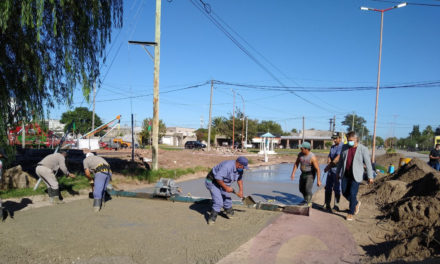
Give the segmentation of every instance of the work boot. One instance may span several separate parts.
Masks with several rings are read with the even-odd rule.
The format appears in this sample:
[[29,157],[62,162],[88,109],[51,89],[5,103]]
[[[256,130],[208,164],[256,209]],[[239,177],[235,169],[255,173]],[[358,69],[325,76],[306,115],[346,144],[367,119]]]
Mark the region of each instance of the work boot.
[[305,198],[306,204],[308,207],[312,207],[312,195],[306,195]]
[[210,214],[210,216],[208,220],[208,224],[211,225],[215,223],[218,213],[219,212],[217,212],[213,210],[212,210]]
[[335,200],[333,209],[337,211],[341,210],[339,208],[340,194],[335,194]]
[[225,212],[226,216],[228,219],[232,219],[234,215],[234,209],[232,208],[227,208],[229,209],[225,209]]
[[94,211],[95,212],[99,212],[101,208],[102,199],[94,199],[93,207]]
[[324,207],[327,211],[331,213],[332,212],[331,205],[331,203],[330,205],[331,201],[332,193],[330,192],[325,192],[325,203]]
[[48,193],[50,189],[50,200],[52,204],[64,204],[65,202],[59,199],[61,198],[59,198],[60,194],[59,189],[53,189],[49,188],[48,191]]

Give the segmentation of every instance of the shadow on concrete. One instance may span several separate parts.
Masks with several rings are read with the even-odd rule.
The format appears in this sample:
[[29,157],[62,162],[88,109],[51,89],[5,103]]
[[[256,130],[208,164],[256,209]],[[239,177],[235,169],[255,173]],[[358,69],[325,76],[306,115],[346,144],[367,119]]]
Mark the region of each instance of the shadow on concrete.
[[210,210],[211,212],[211,201],[209,200],[201,200],[203,201],[196,202],[190,205],[189,208],[192,210],[196,211],[204,216],[206,223],[208,223],[209,215]]
[[2,221],[5,221],[8,216],[13,219],[14,217],[14,213],[17,211],[19,211],[28,206],[28,205],[33,203],[31,199],[27,198],[22,198],[21,202],[7,201],[3,203],[2,204],[4,208],[2,217]]
[[61,191],[65,190],[66,191],[71,195],[73,196],[78,195],[79,195],[79,192],[74,190],[73,189],[73,184],[60,184],[59,186],[60,190],[60,194],[59,196],[61,197],[59,197],[62,201],[63,197],[61,195]]
[[258,196],[266,200],[266,201],[270,200],[274,200],[281,203],[288,205],[291,205],[298,204],[304,201],[304,199],[303,198],[293,194],[289,193],[282,192],[278,191],[271,191],[274,192],[272,193],[279,194],[274,196],[265,194],[253,193],[252,195]]

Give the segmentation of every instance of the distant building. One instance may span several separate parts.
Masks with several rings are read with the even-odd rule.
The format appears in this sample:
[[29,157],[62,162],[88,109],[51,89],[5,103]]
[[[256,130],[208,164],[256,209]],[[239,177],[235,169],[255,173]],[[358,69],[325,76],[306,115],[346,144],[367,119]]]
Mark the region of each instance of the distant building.
[[65,124],[63,124],[59,121],[61,120],[52,119],[48,119],[46,122],[46,124],[49,130],[54,132],[54,134],[59,135],[64,135],[64,132]]
[[[331,140],[332,133],[331,131],[317,130],[304,130],[304,137],[305,141],[311,142],[312,149],[326,149],[326,143],[328,142],[332,143],[332,138]],[[293,149],[297,149],[302,142],[303,136],[303,131],[300,131],[300,133],[291,133],[291,135],[285,136],[281,136],[281,141],[280,145],[284,148]]]
[[192,141],[197,140],[197,137],[195,131],[197,130],[192,128],[174,127],[168,127],[166,131],[166,135],[162,137],[162,144],[164,144],[174,146],[183,147],[186,142],[188,141]]

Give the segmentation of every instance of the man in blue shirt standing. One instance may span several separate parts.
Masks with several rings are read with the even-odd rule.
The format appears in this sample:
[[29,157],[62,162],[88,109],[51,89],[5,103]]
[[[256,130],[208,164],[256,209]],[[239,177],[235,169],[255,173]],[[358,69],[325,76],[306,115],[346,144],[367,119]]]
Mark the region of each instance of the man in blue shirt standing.
[[334,143],[331,148],[328,157],[327,165],[324,171],[327,172],[327,176],[325,190],[325,201],[324,208],[330,212],[332,211],[331,206],[332,190],[334,191],[335,195],[334,205],[333,209],[339,211],[340,191],[340,182],[336,174],[337,166],[340,156],[343,144],[342,137],[341,133],[334,132],[332,136],[333,142]]
[[236,181],[239,187],[239,191],[235,194],[242,199],[243,195],[243,184],[242,177],[244,169],[248,169],[248,162],[247,158],[241,156],[234,160],[227,160],[220,163],[213,168],[207,176],[205,182],[206,188],[210,191],[212,198],[212,210],[207,224],[214,224],[218,215],[223,207],[227,218],[233,217],[234,213],[230,193],[234,192],[231,186],[232,183]]

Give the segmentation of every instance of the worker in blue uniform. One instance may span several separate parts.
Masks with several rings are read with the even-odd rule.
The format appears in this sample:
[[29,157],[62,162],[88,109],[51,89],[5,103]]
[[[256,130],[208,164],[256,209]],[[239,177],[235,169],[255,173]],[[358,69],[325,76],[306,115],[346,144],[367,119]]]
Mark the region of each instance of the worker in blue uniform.
[[237,182],[240,190],[236,194],[238,197],[243,198],[243,182],[242,177],[244,169],[248,169],[248,159],[240,155],[236,160],[227,160],[220,163],[213,168],[208,174],[205,181],[206,188],[210,191],[212,198],[212,209],[208,220],[208,224],[214,224],[218,215],[223,207],[228,219],[232,218],[234,214],[230,193],[235,192],[231,186],[232,182]]

